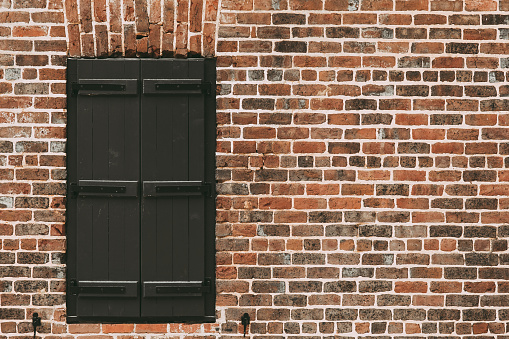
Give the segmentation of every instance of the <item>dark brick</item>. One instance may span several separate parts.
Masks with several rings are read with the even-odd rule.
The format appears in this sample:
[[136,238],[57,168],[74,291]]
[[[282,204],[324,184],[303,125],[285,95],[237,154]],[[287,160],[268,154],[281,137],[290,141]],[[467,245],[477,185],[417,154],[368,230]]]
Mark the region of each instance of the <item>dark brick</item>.
[[473,253],[465,253],[465,261],[467,266],[494,266],[498,265],[499,261],[498,255],[497,254],[489,253],[481,253],[475,252]]
[[16,197],[15,206],[17,208],[37,208],[41,209],[48,208],[49,206],[49,199],[45,197]]
[[286,306],[301,307],[305,307],[307,304],[307,297],[304,295],[294,295],[284,294],[274,295],[274,306]]
[[429,230],[430,236],[431,237],[453,237],[457,238],[461,237],[463,233],[463,229],[461,226],[445,225],[441,225],[437,226],[430,226]]
[[482,24],[485,25],[509,25],[509,15],[495,14],[485,14],[483,15],[482,16]]
[[481,296],[481,307],[491,306],[500,307],[507,307],[508,304],[509,306],[509,296],[507,295],[485,295]]
[[385,322],[376,322],[371,324],[371,333],[376,334],[382,334],[386,332],[387,327],[387,323]]
[[376,49],[376,45],[375,43],[367,42],[349,41],[345,41],[343,45],[343,51],[346,53],[375,53]]
[[362,125],[378,125],[380,124],[385,125],[389,125],[391,124],[393,119],[393,115],[389,114],[374,113],[371,113],[367,114],[362,114],[361,121],[362,119]]
[[327,308],[325,311],[325,316],[326,320],[330,321],[351,320],[356,320],[358,316],[358,311],[354,309],[339,309]]
[[429,38],[432,39],[461,39],[461,29],[447,28],[431,28],[430,31]]
[[498,200],[495,198],[472,198],[466,200],[465,207],[467,209],[485,209],[496,210],[498,207]]
[[509,100],[503,99],[504,100],[497,99],[493,99],[491,100],[482,100],[480,103],[480,107],[481,111],[505,111],[509,110]]
[[459,97],[463,96],[463,87],[461,86],[445,85],[436,85],[431,87],[431,95],[434,96],[442,96]]
[[444,278],[447,279],[476,279],[477,277],[477,269],[475,268],[459,267],[445,267],[444,270]]
[[392,235],[392,227],[388,225],[360,225],[359,228],[359,236],[364,237],[391,237]]
[[497,95],[497,91],[495,87],[493,86],[465,86],[465,94],[466,96],[475,97],[496,97]]
[[342,220],[342,212],[331,212],[321,211],[319,212],[311,212],[309,213],[309,217],[308,219],[310,223],[334,223],[341,222]]
[[387,211],[386,211],[381,211],[383,212],[378,212],[377,217],[379,222],[389,223],[397,223],[406,222],[410,221],[410,212]]
[[396,95],[401,96],[428,96],[429,94],[429,86],[423,85],[400,85],[396,86]]
[[270,224],[266,225],[258,225],[257,234],[259,236],[275,236],[288,237],[290,234],[290,227],[287,225],[275,225]]
[[495,238],[497,230],[495,226],[465,226],[465,236],[463,237],[470,238]]
[[246,195],[250,194],[248,189],[247,184],[233,183],[223,183],[216,185],[216,186],[218,194],[225,195]]
[[324,292],[331,293],[343,293],[356,292],[357,288],[356,283],[355,281],[346,281],[342,280],[344,281],[326,282],[324,285]]
[[398,67],[401,68],[429,68],[430,66],[430,58],[428,57],[405,56],[398,59]]
[[297,265],[324,265],[325,263],[325,254],[313,253],[294,253],[292,257],[292,264]]
[[[9,277],[29,277],[30,275],[30,269],[29,267],[17,266],[0,266],[0,278]],[[36,277],[35,274],[34,277]],[[34,270],[35,272],[35,267]]]
[[328,262],[329,264],[338,265],[356,265],[360,263],[360,254],[356,253],[334,253],[332,254],[328,254]]
[[279,42],[275,42],[275,50],[276,52],[289,53],[306,53],[307,51],[307,43],[302,41],[283,41]]
[[257,311],[257,320],[289,320],[290,316],[290,310],[285,308],[281,309],[269,308],[262,308]]
[[304,292],[307,293],[311,293],[315,292],[317,293],[322,292],[322,282],[318,281],[290,281],[289,284],[289,291],[292,293],[300,293]]
[[430,261],[430,258],[428,254],[410,253],[407,253],[403,254],[397,254],[396,257],[396,264],[399,265],[429,265]]
[[[48,253],[28,252],[18,252],[17,257],[17,263],[20,264],[44,264],[49,262],[49,257]],[[0,263],[3,263],[1,259],[2,259],[0,254]]]
[[306,17],[304,14],[282,13],[277,13],[272,15],[272,23],[275,25],[286,25],[290,24],[303,25],[306,23]]
[[265,98],[247,98],[242,100],[242,108],[247,109],[255,109],[272,110],[274,109],[275,101],[275,99]]
[[446,306],[451,306],[470,307],[474,307],[479,306],[479,296],[477,295],[446,295]]
[[35,294],[32,298],[32,304],[35,306],[52,306],[61,305],[65,304],[65,295],[61,294]]
[[353,267],[355,268],[343,268],[342,271],[342,276],[343,278],[364,277],[372,278],[374,275],[374,269],[372,268],[357,268]]
[[363,281],[359,282],[359,293],[369,293],[384,292],[391,291],[392,289],[392,282],[390,281],[376,280],[378,281]]
[[252,284],[252,291],[255,293],[284,293],[285,291],[285,283],[281,281],[254,281]]
[[326,37],[331,38],[358,38],[360,35],[360,30],[359,28],[347,27],[328,27],[326,30]]
[[322,320],[324,316],[324,310],[322,309],[293,309],[291,312],[291,318],[295,320]]
[[456,309],[429,309],[428,312],[428,320],[431,321],[456,320],[460,320],[461,315],[461,311]]
[[411,297],[406,295],[383,294],[382,294],[377,296],[377,306],[409,306],[411,303]]
[[260,253],[258,256],[258,264],[261,265],[287,265],[291,264],[291,255],[287,253]]
[[463,199],[457,198],[436,198],[431,201],[431,207],[433,208],[454,209],[462,209],[463,207]]
[[[356,225],[328,225],[327,227],[326,225],[325,235],[329,237],[356,237],[358,234],[358,226]],[[508,232],[509,234],[509,229]]]
[[451,42],[446,44],[446,53],[459,54],[478,54],[479,52],[479,44],[475,43],[461,43]]
[[421,321],[426,319],[426,310],[420,309],[395,309],[394,312],[394,320],[402,320],[409,321],[407,320]]
[[461,319],[464,321],[494,321],[496,318],[496,310],[484,309],[468,309],[462,311],[463,318]]
[[345,110],[376,110],[377,108],[377,101],[374,99],[349,99],[351,100],[346,100],[345,105]]
[[292,181],[322,181],[322,171],[320,170],[312,170],[308,169],[306,170],[290,170],[289,173],[289,180]]
[[270,279],[271,277],[271,269],[266,267],[239,267],[238,270],[238,278],[241,279]]
[[392,320],[392,314],[391,310],[385,309],[361,309],[359,312],[359,318],[362,320]]
[[0,319],[5,320],[24,320],[25,318],[25,311],[24,309],[10,308],[0,308]]
[[479,278],[482,279],[492,279],[509,280],[509,268],[479,268]]
[[467,182],[478,181],[492,182],[496,181],[497,176],[497,172],[493,170],[473,170],[471,171],[464,171],[463,174],[463,180]]
[[463,123],[463,115],[459,114],[434,114],[430,116],[430,124],[433,125],[459,125]]
[[0,292],[12,292],[12,282],[10,281],[1,281],[0,279]]
[[376,187],[376,195],[395,195],[408,196],[409,194],[409,185],[407,184],[377,184]]
[[290,29],[287,27],[267,26],[265,27],[258,27],[257,30],[257,37],[261,39],[289,39],[290,37]]
[[33,183],[33,194],[36,195],[64,195],[66,191],[65,183]]
[[367,253],[362,255],[362,264],[365,265],[392,265],[394,261],[394,254],[379,254]]
[[240,297],[239,302],[239,306],[271,306],[272,304],[272,299],[270,295],[261,294],[255,295],[245,294]]
[[376,212],[371,212],[351,211],[346,211],[345,214],[345,222],[374,222],[376,219]]
[[360,143],[350,142],[330,142],[328,148],[329,153],[334,154],[354,154],[359,152],[360,150]]

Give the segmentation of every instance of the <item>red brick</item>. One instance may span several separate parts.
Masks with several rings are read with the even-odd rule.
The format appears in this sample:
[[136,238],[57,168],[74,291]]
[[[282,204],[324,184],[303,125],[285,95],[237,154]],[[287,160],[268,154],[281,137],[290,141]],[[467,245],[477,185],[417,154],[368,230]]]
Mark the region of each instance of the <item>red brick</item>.
[[330,199],[329,200],[329,208],[334,209],[345,209],[349,210],[356,209],[360,209],[361,207],[361,199],[359,198],[332,198]]
[[464,58],[460,57],[436,57],[432,62],[432,67],[435,68],[463,68],[464,66]]
[[428,287],[426,282],[416,282],[408,281],[410,282],[397,281],[395,284],[394,291],[397,293],[427,293],[428,291]]
[[319,10],[323,9],[323,4],[322,0],[289,0],[289,6],[291,10]]

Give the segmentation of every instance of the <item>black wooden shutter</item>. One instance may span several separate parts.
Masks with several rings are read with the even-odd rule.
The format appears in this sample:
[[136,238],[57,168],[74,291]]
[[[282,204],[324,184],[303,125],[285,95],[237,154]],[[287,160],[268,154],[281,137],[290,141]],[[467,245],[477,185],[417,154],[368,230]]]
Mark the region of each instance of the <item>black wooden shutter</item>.
[[215,296],[214,275],[214,230],[215,208],[214,174],[215,124],[215,60],[194,59],[188,60],[144,60],[126,59],[104,60],[82,60],[70,59],[68,63],[68,243],[68,320],[72,322],[89,320],[124,321],[130,320],[155,321],[187,320],[214,321]]
[[213,315],[213,304],[207,308],[207,298],[213,290],[211,280],[214,274],[213,270],[206,271],[206,237],[214,236],[207,232],[205,220],[211,217],[210,205],[213,204],[212,193],[214,178],[210,159],[206,158],[205,142],[208,137],[210,155],[210,129],[206,131],[206,126],[210,126],[210,110],[206,112],[206,96],[212,96],[211,71],[207,75],[206,59],[186,60],[143,60],[141,70],[143,89],[141,117],[142,131],[142,174],[144,198],[142,204],[142,225],[141,240],[143,297],[141,310],[142,316],[158,316],[181,317]]

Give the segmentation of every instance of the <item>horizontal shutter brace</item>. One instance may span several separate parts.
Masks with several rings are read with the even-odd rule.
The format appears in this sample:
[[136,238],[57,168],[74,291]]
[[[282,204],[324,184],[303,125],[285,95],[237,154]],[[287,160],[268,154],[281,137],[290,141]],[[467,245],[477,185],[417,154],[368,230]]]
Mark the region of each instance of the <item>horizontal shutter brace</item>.
[[69,293],[72,295],[78,295],[81,297],[101,297],[105,298],[118,297],[136,297],[138,294],[138,281],[78,281],[72,278],[69,282]]
[[204,81],[200,79],[144,79],[143,82],[143,93],[146,94],[205,94],[209,95],[213,92],[212,83]]
[[81,79],[76,82],[71,82],[71,95],[86,95],[90,96],[97,95],[136,95],[138,92],[138,79]]
[[204,281],[147,281],[143,283],[143,297],[169,297],[192,296],[201,296],[206,293],[209,293],[211,289],[211,278],[205,278]]

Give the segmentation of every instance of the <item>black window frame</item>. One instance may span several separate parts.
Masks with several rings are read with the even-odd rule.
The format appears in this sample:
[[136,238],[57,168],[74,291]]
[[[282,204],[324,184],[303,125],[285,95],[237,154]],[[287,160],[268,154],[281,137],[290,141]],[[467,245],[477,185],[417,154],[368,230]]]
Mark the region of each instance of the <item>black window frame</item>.
[[[67,323],[78,323],[103,322],[110,323],[203,323],[216,321],[215,310],[215,195],[216,103],[215,99],[216,89],[216,60],[212,58],[174,59],[89,59],[69,58],[67,65],[67,128],[68,132],[67,141],[67,212],[66,221],[67,241],[66,289]],[[153,94],[159,97],[163,95],[174,96],[187,96],[193,101],[198,97],[204,99],[204,158],[204,162],[206,182],[188,184],[184,183],[184,187],[176,188],[171,185],[159,189],[141,178],[136,186],[127,182],[121,190],[125,193],[139,194],[141,202],[146,197],[159,194],[179,195],[174,189],[188,191],[184,194],[204,195],[204,235],[205,243],[203,263],[205,272],[202,284],[173,285],[169,283],[161,287],[153,286],[154,292],[156,288],[169,295],[155,298],[157,300],[192,300],[187,298],[196,298],[200,293],[203,300],[203,310],[197,311],[198,315],[172,316],[96,316],[83,316],[77,313],[77,304],[80,292],[87,288],[86,284],[77,283],[77,235],[75,227],[77,215],[72,215],[76,209],[77,196],[84,190],[97,190],[97,187],[86,187],[78,185],[76,175],[79,167],[75,153],[78,146],[77,137],[79,129],[76,116],[80,91],[86,95],[88,91],[105,91],[114,96],[120,90],[139,97],[140,127],[140,142],[139,157],[142,159],[142,98],[145,92],[149,101]],[[139,77],[135,81],[105,81],[101,89],[80,80],[78,76],[78,64],[85,62],[131,62],[140,64]],[[189,63],[190,67],[200,64],[204,66],[204,75],[200,82],[188,80],[180,76],[175,79],[142,79],[142,65],[159,65],[163,67],[172,63]],[[115,286],[104,286],[106,290],[112,293],[132,293],[132,286],[127,285],[120,289]],[[142,288],[141,277],[136,287],[141,310],[141,305],[144,294],[148,294],[146,285]],[[120,192],[118,188],[105,188],[113,196]],[[143,266],[143,258],[140,258],[140,273]],[[140,201],[140,216],[143,205]],[[140,220],[140,240],[142,230]],[[89,298],[94,298],[90,293]],[[157,91],[163,92],[157,95]]]

